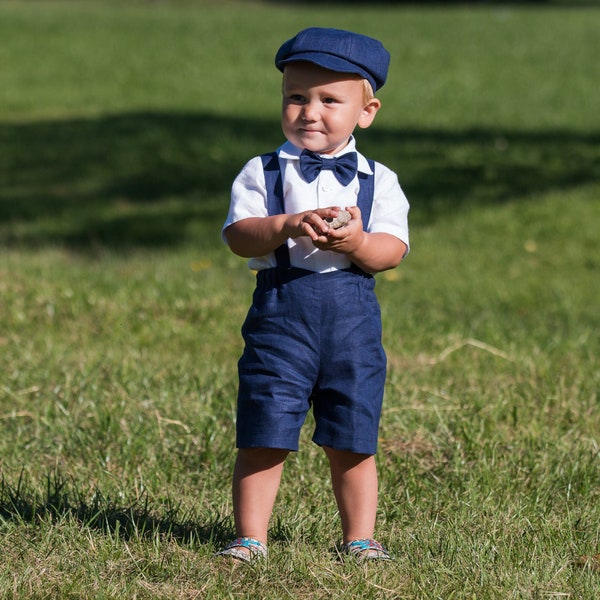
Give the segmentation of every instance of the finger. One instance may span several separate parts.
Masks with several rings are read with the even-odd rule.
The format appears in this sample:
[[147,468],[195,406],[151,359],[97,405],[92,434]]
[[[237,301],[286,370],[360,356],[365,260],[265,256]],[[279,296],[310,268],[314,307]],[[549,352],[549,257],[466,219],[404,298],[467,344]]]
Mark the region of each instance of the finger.
[[312,225],[316,232],[322,235],[326,235],[330,230],[329,224],[325,221],[323,219],[319,214],[315,213],[311,213],[310,220],[310,224]]
[[319,237],[319,234],[311,224],[307,222],[301,222],[301,227],[304,233],[314,241],[315,240]]

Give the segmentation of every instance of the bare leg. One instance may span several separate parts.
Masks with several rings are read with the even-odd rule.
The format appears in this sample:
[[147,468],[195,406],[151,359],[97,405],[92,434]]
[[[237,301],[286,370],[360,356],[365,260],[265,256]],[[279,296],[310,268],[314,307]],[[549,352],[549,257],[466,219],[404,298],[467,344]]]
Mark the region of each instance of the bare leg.
[[268,527],[275,500],[279,488],[284,462],[290,451],[286,450],[263,448],[239,449],[234,470],[232,489],[236,535],[240,537],[251,537],[266,545]]
[[376,465],[374,456],[343,451],[339,451],[328,447],[323,448],[329,459],[334,493],[341,518],[344,544],[359,539],[372,538],[374,533],[378,496],[378,479]]

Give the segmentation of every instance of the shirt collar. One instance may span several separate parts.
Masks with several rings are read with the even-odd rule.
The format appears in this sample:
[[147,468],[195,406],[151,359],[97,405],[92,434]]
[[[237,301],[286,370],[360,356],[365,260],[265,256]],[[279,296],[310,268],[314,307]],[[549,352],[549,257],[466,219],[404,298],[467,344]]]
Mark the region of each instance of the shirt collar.
[[[358,163],[357,167],[359,171],[370,175],[373,173],[366,158],[361,153],[356,150],[356,141],[353,135],[351,136],[348,144],[337,154],[333,157],[338,157],[350,152],[357,152]],[[299,160],[302,149],[295,146],[291,142],[287,141],[277,149],[278,156],[283,159],[292,160]]]

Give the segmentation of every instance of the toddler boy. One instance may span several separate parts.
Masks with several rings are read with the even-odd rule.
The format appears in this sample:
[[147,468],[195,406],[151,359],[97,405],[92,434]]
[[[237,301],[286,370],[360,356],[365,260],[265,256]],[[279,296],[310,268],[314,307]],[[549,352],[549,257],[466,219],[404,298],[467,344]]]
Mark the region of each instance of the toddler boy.
[[[323,448],[329,460],[334,495],[339,509],[343,536],[342,550],[362,559],[390,559],[388,552],[373,538],[378,498],[375,456],[386,373],[386,359],[381,340],[381,322],[373,274],[396,267],[408,251],[408,203],[393,172],[355,151],[354,128],[369,128],[382,103],[373,95],[386,81],[390,55],[379,41],[357,33],[329,28],[308,28],[282,44],[274,62],[283,75],[282,129],[287,141],[276,152],[251,159],[234,181],[229,213],[222,234],[233,252],[249,259],[249,267],[257,271],[257,283],[251,307],[241,331],[246,345],[238,366],[237,453],[232,486],[236,538],[219,554],[247,561],[267,555],[267,532],[285,460],[290,451],[297,451],[300,430],[311,406],[315,420],[314,442]],[[330,224],[343,208],[350,213],[351,221],[336,230]]]

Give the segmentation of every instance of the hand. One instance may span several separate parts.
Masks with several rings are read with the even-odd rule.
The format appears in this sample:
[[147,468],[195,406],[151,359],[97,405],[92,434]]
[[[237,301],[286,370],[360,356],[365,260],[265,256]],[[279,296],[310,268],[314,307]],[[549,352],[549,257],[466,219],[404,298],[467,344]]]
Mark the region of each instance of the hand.
[[321,250],[328,250],[345,254],[351,254],[357,251],[363,244],[365,237],[360,209],[356,206],[352,207],[347,207],[346,210],[350,213],[352,218],[348,224],[336,230],[329,227],[327,231],[324,231],[312,238],[314,246]]
[[332,229],[325,219],[334,218],[339,215],[340,207],[329,207],[306,211],[297,214],[289,215],[285,224],[285,231],[288,237],[293,239],[303,236],[309,236],[314,242],[320,238],[327,235]]

